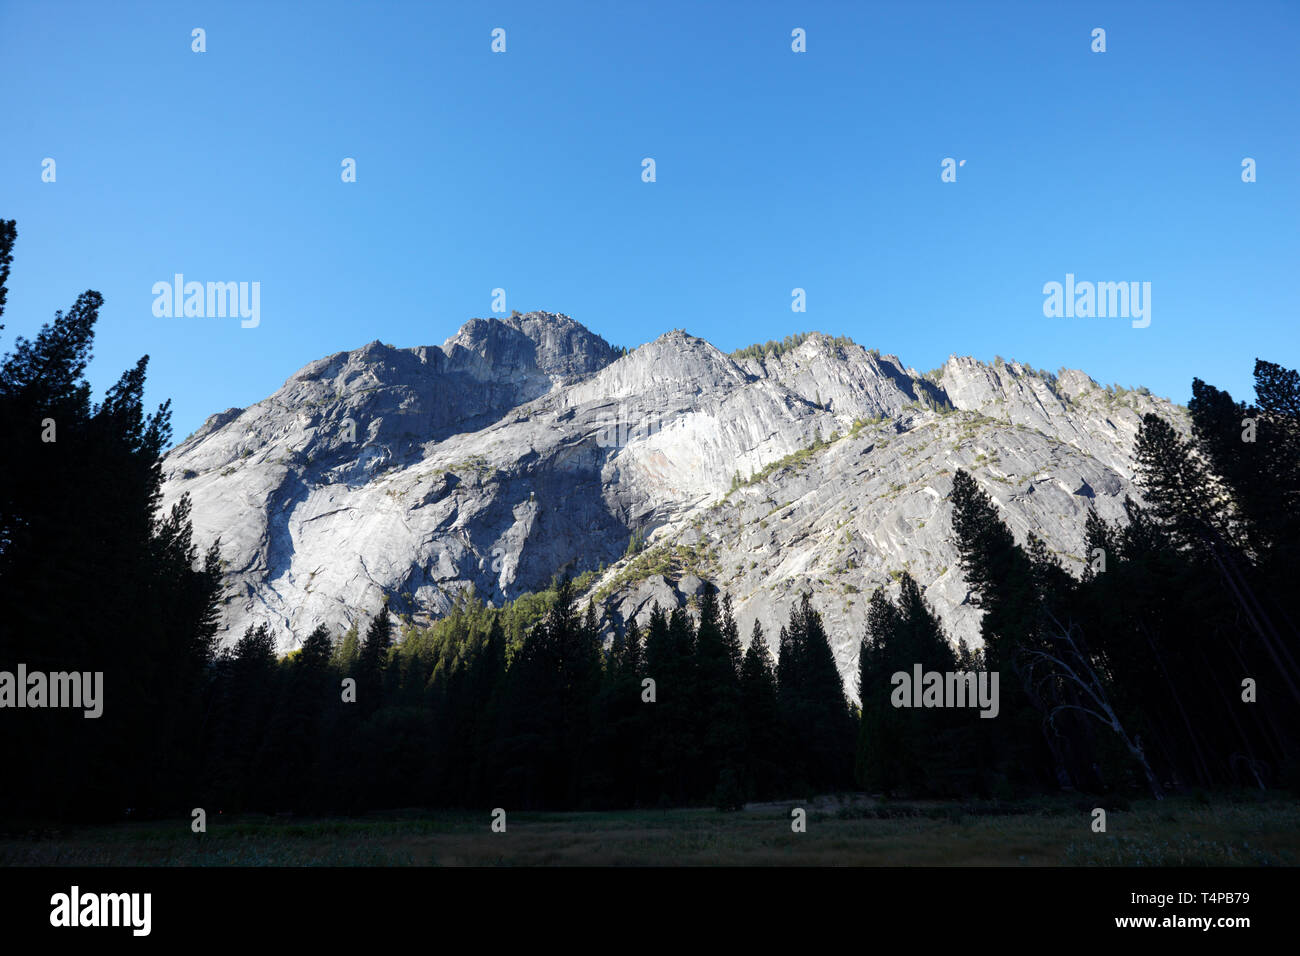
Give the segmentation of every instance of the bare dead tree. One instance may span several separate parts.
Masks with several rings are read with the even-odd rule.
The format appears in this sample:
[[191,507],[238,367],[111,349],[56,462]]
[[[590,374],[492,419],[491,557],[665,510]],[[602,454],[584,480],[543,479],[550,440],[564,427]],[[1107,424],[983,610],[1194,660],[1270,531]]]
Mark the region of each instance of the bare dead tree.
[[[1049,613],[1053,627],[1044,629],[1045,646],[1022,648],[1020,654],[1026,665],[1026,679],[1045,702],[1044,722],[1054,733],[1058,733],[1055,722],[1057,715],[1063,712],[1073,710],[1092,716],[1115,733],[1142,767],[1153,796],[1158,800],[1163,800],[1163,792],[1145,754],[1140,736],[1131,737],[1125,729],[1110,701],[1104,681],[1088,655],[1080,648],[1074,625],[1064,626]],[[1055,692],[1054,685],[1063,681],[1071,685],[1085,702],[1081,704],[1060,702],[1060,694]]]

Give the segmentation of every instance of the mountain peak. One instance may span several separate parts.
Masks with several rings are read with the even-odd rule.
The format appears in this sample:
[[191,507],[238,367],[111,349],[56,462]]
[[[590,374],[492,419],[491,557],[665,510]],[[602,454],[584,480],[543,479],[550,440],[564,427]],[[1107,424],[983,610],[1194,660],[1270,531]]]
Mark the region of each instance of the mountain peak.
[[516,312],[506,318],[474,318],[465,323],[457,333],[446,340],[442,348],[449,355],[458,347],[474,352],[494,367],[519,370],[536,368],[559,384],[597,372],[615,359],[615,352],[608,342],[565,314],[542,311],[524,313]]

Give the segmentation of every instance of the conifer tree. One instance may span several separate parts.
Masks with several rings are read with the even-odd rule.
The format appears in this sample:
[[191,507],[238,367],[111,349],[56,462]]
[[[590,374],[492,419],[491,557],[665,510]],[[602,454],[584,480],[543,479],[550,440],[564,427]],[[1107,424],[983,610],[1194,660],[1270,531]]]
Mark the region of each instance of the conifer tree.
[[853,755],[857,729],[820,615],[812,606],[810,594],[805,592],[792,610],[789,623],[782,631],[781,659],[778,663],[778,695],[786,737],[786,753],[798,782],[815,789],[846,786],[852,779]]
[[953,528],[964,577],[971,590],[971,603],[983,611],[981,626],[986,666],[1000,673],[1000,732],[997,738],[998,752],[988,772],[1004,777],[1027,777],[1036,785],[1069,786],[1065,758],[1054,732],[1043,726],[1046,713],[1055,702],[1041,698],[1042,684],[1029,691],[1023,671],[1018,669],[1025,649],[1042,650],[1049,609],[1039,588],[1041,581],[1058,580],[1051,569],[1036,561],[1018,545],[989,497],[968,473],[960,469],[955,473],[951,495]]
[[762,627],[756,619],[749,644],[745,652],[740,677],[741,704],[746,734],[743,784],[750,796],[760,798],[775,796],[782,784],[780,711],[778,705],[775,669]]
[[741,707],[738,669],[739,643],[728,598],[720,607],[715,586],[706,583],[699,594],[700,616],[695,644],[694,719],[700,731],[700,769],[693,788],[695,793],[708,793],[719,785],[721,772],[729,769],[735,777],[742,758],[744,728]]
[[383,675],[388,653],[392,643],[392,629],[386,605],[382,605],[371,620],[360,646],[357,662],[357,697],[361,713],[368,716],[376,711],[382,704]]
[[855,765],[855,778],[860,786],[871,791],[890,791],[898,785],[901,759],[898,749],[901,736],[897,729],[899,718],[890,702],[890,676],[900,663],[896,651],[900,624],[897,608],[886,596],[882,588],[873,592],[868,605],[866,629],[859,649],[858,678],[861,716]]
[[360,638],[358,628],[354,622],[348,629],[339,643],[334,647],[331,658],[332,665],[338,670],[346,675],[356,676],[351,672],[355,671],[360,655]]
[[991,667],[1010,667],[1014,659],[1016,645],[1036,627],[1037,603],[1029,560],[1001,519],[992,501],[969,474],[959,469],[954,475],[951,495],[953,524],[963,575],[972,592],[971,603],[983,611],[981,630]]

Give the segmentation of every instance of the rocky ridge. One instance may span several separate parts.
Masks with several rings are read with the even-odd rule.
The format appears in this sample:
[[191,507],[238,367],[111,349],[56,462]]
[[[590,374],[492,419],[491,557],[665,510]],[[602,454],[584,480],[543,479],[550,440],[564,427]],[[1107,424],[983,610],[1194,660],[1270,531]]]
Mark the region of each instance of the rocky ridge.
[[[340,630],[380,608],[419,621],[442,615],[466,586],[495,604],[546,587],[555,575],[603,569],[585,595],[601,599],[611,627],[660,604],[690,603],[704,577],[731,592],[744,633],[759,619],[772,643],[798,592],[811,587],[850,688],[869,595],[910,570],[954,637],[977,643],[978,620],[958,568],[947,501],[953,470],[964,467],[992,495],[1019,539],[1034,529],[1074,570],[1083,567],[1083,520],[1088,507],[1113,520],[1133,488],[1131,455],[1140,415],[1152,411],[1184,424],[1185,410],[1146,393],[1105,390],[1080,370],[1047,375],[1014,362],[985,363],[956,356],[925,376],[896,358],[815,332],[790,350],[736,359],[678,329],[623,355],[567,316],[537,311],[504,319],[472,319],[440,347],[394,348],[377,342],[311,362],[263,402],[214,415],[164,459],[164,506],[189,493],[199,545],[220,536],[230,590],[222,611],[222,640],[234,640],[249,623],[270,622],[281,651],[292,649],[318,623]],[[641,553],[625,554],[634,531],[647,541]]]

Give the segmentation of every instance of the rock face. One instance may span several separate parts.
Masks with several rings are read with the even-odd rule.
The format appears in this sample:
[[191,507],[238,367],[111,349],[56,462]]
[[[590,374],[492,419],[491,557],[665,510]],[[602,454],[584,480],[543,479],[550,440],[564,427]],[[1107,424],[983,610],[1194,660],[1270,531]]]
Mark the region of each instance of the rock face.
[[[1049,377],[1013,362],[990,365],[958,356],[925,377],[890,356],[817,333],[783,354],[737,361],[682,331],[670,332],[624,356],[567,316],[536,312],[507,319],[473,319],[440,347],[394,348],[376,342],[312,362],[261,403],[216,414],[165,458],[164,505],[190,494],[198,544],[220,537],[230,589],[222,614],[223,640],[235,640],[249,623],[270,622],[282,651],[293,648],[319,623],[339,631],[387,603],[389,612],[419,620],[440,616],[467,585],[496,604],[547,586],[554,575],[608,567],[588,593],[602,600],[611,626],[647,613],[652,605],[689,602],[705,577],[731,593],[744,635],[758,619],[772,644],[799,591],[812,588],[850,690],[869,595],[910,570],[954,637],[978,643],[978,613],[970,606],[953,545],[948,497],[953,470],[964,467],[991,494],[1020,540],[1033,529],[1076,570],[1083,568],[1083,521],[1088,508],[1115,519],[1132,488],[1132,448],[1141,414],[1154,411],[1185,427],[1185,410],[1143,392],[1112,393],[1076,370]],[[624,556],[634,531],[647,539],[640,554]]]

